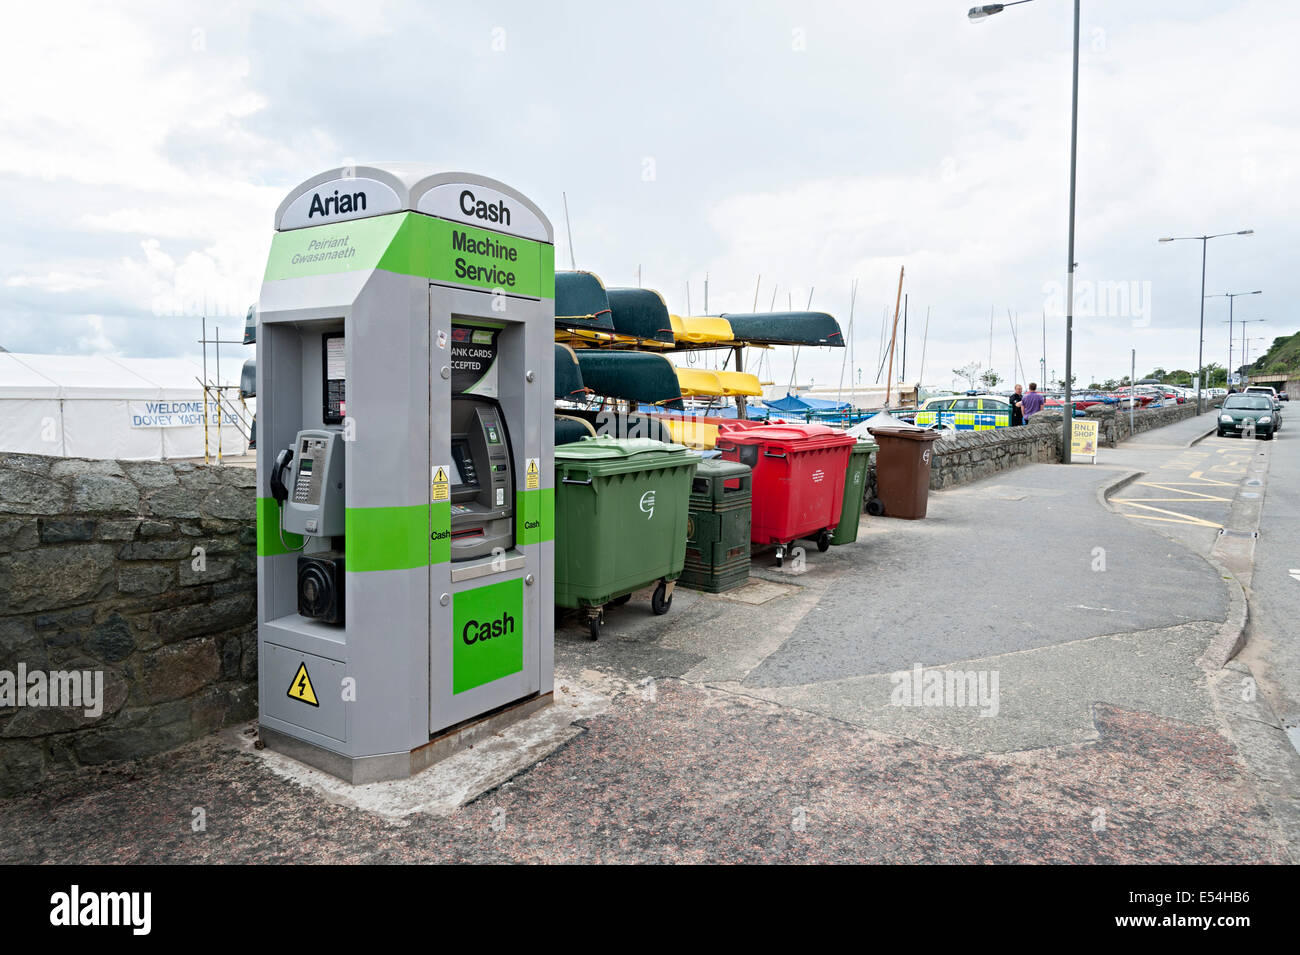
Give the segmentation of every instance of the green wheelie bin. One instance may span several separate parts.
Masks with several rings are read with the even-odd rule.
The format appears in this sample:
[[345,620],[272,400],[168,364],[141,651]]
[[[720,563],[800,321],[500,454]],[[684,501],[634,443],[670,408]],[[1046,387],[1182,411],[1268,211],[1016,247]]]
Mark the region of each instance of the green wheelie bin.
[[644,438],[620,439],[603,435],[556,447],[555,560],[555,600],[557,607],[585,610],[592,640],[598,638],[605,606],[625,604],[634,592],[658,581],[651,603],[653,613],[664,614],[671,605],[674,584],[683,571],[687,536],[686,529],[692,482],[700,456],[683,446]]
[[859,439],[852,449],[844,483],[844,493],[840,521],[831,537],[831,546],[852,543],[857,539],[860,518],[864,508],[864,497],[871,453],[878,451],[878,445],[870,441]]

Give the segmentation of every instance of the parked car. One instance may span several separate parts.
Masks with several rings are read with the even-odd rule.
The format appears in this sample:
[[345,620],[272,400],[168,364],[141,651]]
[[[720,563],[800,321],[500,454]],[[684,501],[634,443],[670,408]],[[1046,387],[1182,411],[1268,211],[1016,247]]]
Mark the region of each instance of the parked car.
[[914,423],[922,427],[936,427],[957,430],[989,430],[1010,426],[1010,403],[1008,398],[994,395],[940,396],[927,400],[915,414]]
[[1221,409],[1216,433],[1221,437],[1230,434],[1242,435],[1247,427],[1247,422],[1252,422],[1255,435],[1264,440],[1271,440],[1282,424],[1282,414],[1274,406],[1274,402],[1265,394],[1242,393],[1230,395],[1226,398]]
[[1253,385],[1247,387],[1244,392],[1246,394],[1262,394],[1267,396],[1273,403],[1276,410],[1280,410],[1281,406],[1281,398],[1272,386],[1261,386]]

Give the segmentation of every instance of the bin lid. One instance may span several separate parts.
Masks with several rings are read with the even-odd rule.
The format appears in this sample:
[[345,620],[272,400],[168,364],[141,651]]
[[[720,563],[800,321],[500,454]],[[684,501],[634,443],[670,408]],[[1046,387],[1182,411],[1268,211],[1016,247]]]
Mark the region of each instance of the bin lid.
[[871,435],[903,439],[922,442],[933,441],[940,437],[940,432],[928,429],[904,428],[882,428],[870,428]]
[[707,475],[717,477],[740,477],[750,474],[752,469],[748,465],[716,457],[703,459],[697,467],[696,475]]
[[647,438],[625,438],[621,439],[607,435],[587,437],[555,449],[555,460],[586,461],[625,458],[633,455],[650,452],[685,452],[689,450],[683,445],[658,441]]
[[808,448],[821,447],[834,447],[856,443],[855,439],[842,431],[822,425],[810,424],[786,424],[765,426],[722,432],[718,439],[740,444],[779,444],[796,445]]

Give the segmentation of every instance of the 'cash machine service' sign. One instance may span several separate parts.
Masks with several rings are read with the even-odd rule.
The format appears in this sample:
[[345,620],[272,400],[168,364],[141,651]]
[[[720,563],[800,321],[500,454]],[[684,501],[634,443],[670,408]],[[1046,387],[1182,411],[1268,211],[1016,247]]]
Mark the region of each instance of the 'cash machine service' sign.
[[538,216],[516,198],[508,196],[482,184],[448,183],[433,187],[419,199],[417,208],[420,212],[496,231],[544,242],[548,241],[547,229]]
[[457,326],[453,326],[451,332],[451,394],[472,394],[495,398],[499,395],[496,362],[498,352],[497,339],[499,330]]

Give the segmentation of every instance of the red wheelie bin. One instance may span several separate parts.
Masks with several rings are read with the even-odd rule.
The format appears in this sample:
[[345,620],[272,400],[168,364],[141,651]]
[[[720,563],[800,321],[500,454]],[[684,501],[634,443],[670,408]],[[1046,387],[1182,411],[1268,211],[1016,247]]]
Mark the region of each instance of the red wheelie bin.
[[792,543],[800,539],[816,539],[819,550],[826,551],[841,516],[844,480],[855,439],[841,431],[813,424],[786,424],[746,428],[719,433],[716,446],[724,459],[747,464],[753,471],[751,543],[761,546],[775,546],[779,567]]

